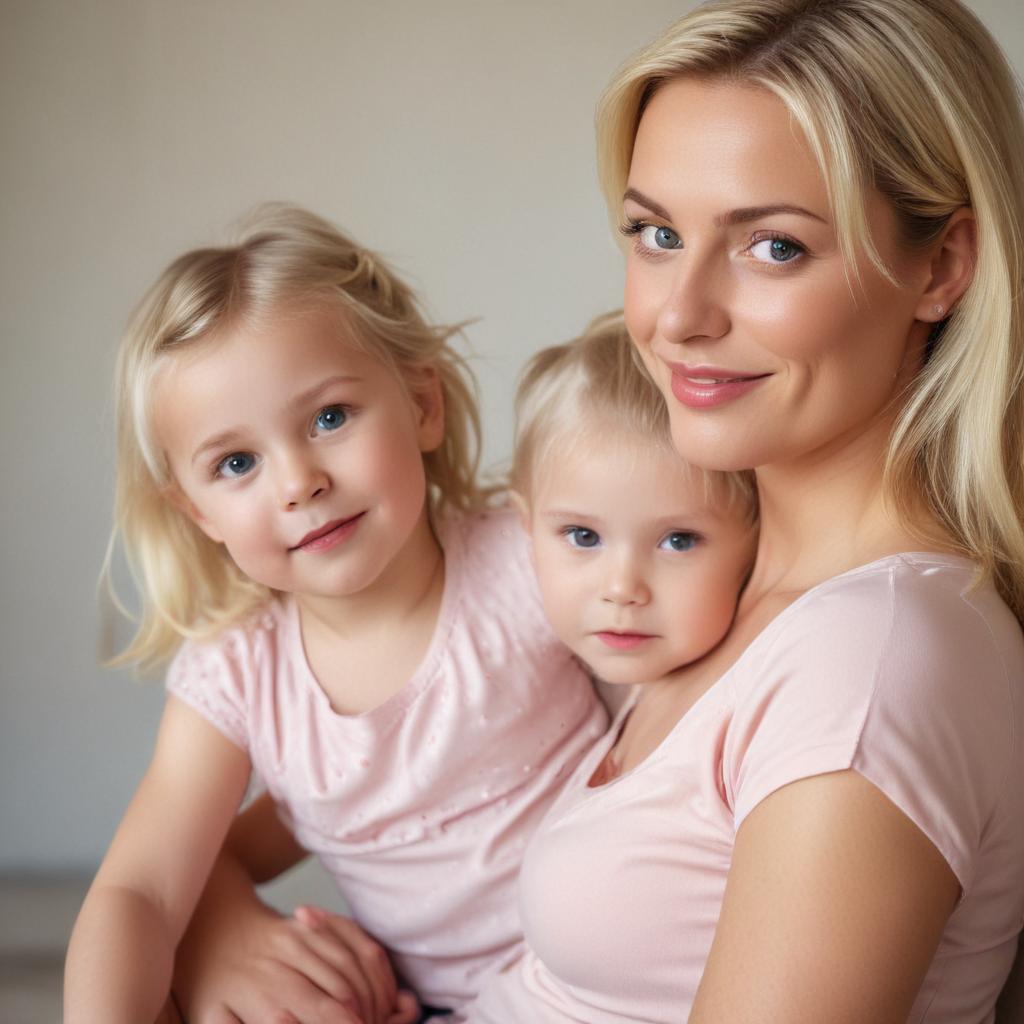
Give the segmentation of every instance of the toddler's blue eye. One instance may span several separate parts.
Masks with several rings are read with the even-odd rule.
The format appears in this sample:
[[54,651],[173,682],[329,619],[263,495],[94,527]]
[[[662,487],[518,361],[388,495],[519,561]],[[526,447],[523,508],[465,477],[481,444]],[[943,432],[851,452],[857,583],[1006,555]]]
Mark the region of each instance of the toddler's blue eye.
[[680,552],[684,552],[690,550],[697,544],[699,539],[697,535],[691,532],[685,531],[673,531],[664,538],[660,545],[663,549]]
[[229,455],[220,461],[216,468],[217,475],[227,478],[236,478],[247,474],[254,466],[256,461],[255,456],[250,453],[238,452]]
[[564,532],[571,546],[584,549],[593,548],[597,546],[600,542],[600,536],[594,531],[584,527],[568,527]]
[[643,245],[650,249],[676,249],[682,247],[682,241],[675,231],[665,226],[651,225],[645,225],[641,230],[640,235]]
[[348,414],[344,407],[339,405],[335,405],[324,408],[318,413],[315,422],[318,429],[328,432],[336,430],[344,424],[348,418]]

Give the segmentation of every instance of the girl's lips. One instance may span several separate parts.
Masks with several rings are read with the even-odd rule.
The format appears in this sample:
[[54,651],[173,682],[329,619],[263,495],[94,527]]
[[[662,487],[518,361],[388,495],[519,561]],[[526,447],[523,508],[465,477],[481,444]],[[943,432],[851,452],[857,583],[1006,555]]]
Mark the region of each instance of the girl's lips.
[[310,532],[296,545],[290,550],[317,551],[322,551],[330,549],[346,540],[354,531],[362,517],[366,513],[361,512],[350,518],[331,521],[322,527]]
[[669,364],[671,372],[671,390],[680,403],[692,408],[706,408],[716,406],[739,397],[753,389],[771,374],[745,375],[713,367],[691,367],[680,364]]
[[609,631],[602,631],[594,634],[607,646],[620,650],[631,650],[641,645],[646,641],[653,639],[653,635],[638,633],[621,633]]

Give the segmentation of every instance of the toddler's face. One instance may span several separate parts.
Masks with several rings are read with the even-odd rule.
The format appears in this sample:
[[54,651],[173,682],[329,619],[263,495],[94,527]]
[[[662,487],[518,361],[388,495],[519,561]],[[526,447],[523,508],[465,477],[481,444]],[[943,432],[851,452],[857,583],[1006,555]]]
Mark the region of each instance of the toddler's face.
[[364,592],[400,571],[404,549],[424,514],[425,486],[422,452],[438,445],[444,425],[436,405],[433,416],[408,396],[396,375],[378,360],[338,335],[344,329],[335,310],[316,310],[273,317],[260,326],[242,323],[175,356],[154,387],[156,431],[177,483],[177,500],[211,539],[224,544],[234,561],[249,577],[272,588],[296,594],[341,597]]
[[756,533],[739,502],[730,508],[713,489],[709,499],[702,476],[685,465],[675,453],[644,438],[621,434],[590,429],[572,443],[564,456],[555,455],[535,474],[527,514],[537,572],[546,611],[559,637],[603,680],[614,683],[653,682],[708,653],[726,634],[733,618],[740,588],[753,558]]

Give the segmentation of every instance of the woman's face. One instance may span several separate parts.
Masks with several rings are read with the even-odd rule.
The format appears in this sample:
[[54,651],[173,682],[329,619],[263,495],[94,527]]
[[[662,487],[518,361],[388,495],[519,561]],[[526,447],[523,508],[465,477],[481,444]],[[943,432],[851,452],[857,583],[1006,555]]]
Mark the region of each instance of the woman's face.
[[638,131],[623,207],[623,232],[627,235],[626,320],[632,336],[669,406],[674,443],[686,460],[709,469],[738,469],[847,456],[860,449],[877,458],[891,427],[891,401],[917,372],[929,326],[915,319],[931,272],[928,255],[910,257],[897,246],[895,215],[879,194],[868,196],[869,221],[876,247],[902,283],[892,285],[863,256],[855,268],[845,264],[831,219],[825,183],[805,138],[781,101],[768,92],[746,86],[682,78],[661,86],[644,112]]

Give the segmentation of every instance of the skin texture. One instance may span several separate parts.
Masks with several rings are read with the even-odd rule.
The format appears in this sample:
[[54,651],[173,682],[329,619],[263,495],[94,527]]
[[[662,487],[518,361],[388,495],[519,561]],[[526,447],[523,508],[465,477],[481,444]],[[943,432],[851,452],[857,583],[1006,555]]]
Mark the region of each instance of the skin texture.
[[[558,636],[604,681],[614,683],[650,683],[703,656],[721,640],[731,625],[738,594],[752,557],[754,530],[744,507],[728,508],[722,498],[707,500],[703,475],[693,471],[672,451],[652,445],[648,438],[615,432],[617,424],[587,424],[569,447],[570,455],[545,468],[536,481],[525,517],[545,610]],[[607,631],[644,637],[625,649],[601,637]]]
[[[403,656],[415,665],[429,642],[443,585],[443,561],[426,518],[423,453],[441,443],[444,406],[435,376],[427,374],[409,391],[394,373],[353,344],[336,309],[282,310],[259,325],[241,322],[172,358],[154,389],[154,425],[175,479],[166,495],[258,582],[295,595],[311,665],[335,708],[379,705],[408,677],[408,664],[379,638],[403,630]],[[157,1018],[170,986],[173,957],[244,792],[251,768],[247,756],[188,706],[172,697],[167,702],[153,759],[105,857],[74,929],[66,970],[65,1018],[70,1024],[95,1021],[132,1024]],[[350,921],[308,910],[284,925],[266,911],[267,926],[247,947],[277,965],[282,957],[306,972],[296,994],[286,987],[280,971],[268,974],[306,1020],[399,1024],[416,1016],[408,998],[399,1003],[386,953]],[[247,879],[228,849],[217,866],[217,880],[260,913]],[[321,550],[301,547],[302,539],[328,522],[357,517],[342,542]],[[280,869],[299,853],[292,842],[271,831],[256,862]],[[370,683],[363,693],[345,693],[330,671],[336,665],[356,666]],[[232,1020],[233,1008],[222,1005],[192,1019]]]
[[[911,255],[899,245],[894,216],[880,195],[867,196],[874,242],[899,279],[891,284],[864,260],[847,267],[838,248],[821,172],[780,100],[736,83],[677,79],[658,90],[641,118],[623,208],[623,219],[639,225],[627,241],[625,315],[632,337],[668,404],[674,444],[689,462],[708,468],[755,468],[762,522],[756,560],[729,636],[707,657],[679,674],[674,691],[664,690],[639,729],[626,766],[647,755],[699,695],[715,682],[772,619],[809,587],[859,565],[899,551],[950,547],[948,536],[922,513],[912,524],[893,519],[880,483],[884,452],[902,390],[918,369],[937,304],[948,312],[970,281],[975,226],[968,210],[957,211],[933,246]],[[936,848],[888,798],[855,772],[839,772],[803,780],[774,792],[745,820],[737,835],[722,913],[690,1024],[904,1022],[958,894],[958,882]],[[759,375],[762,379],[739,396],[705,409],[680,402],[676,375],[697,378]],[[779,204],[809,212],[741,215],[733,211]]]

